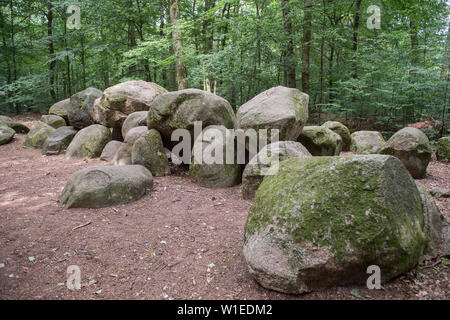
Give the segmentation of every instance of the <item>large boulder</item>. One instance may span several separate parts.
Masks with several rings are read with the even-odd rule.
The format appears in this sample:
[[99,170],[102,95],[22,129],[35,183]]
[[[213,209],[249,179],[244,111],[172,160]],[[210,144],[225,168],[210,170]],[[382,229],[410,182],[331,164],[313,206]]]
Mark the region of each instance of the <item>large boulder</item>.
[[89,88],[82,91],[71,96],[70,101],[68,108],[68,116],[70,125],[77,129],[82,129],[91,125],[95,123],[94,122],[90,115],[94,104],[95,100],[102,96],[102,92],[95,88]]
[[152,188],[153,182],[153,178],[150,172],[144,166],[96,166],[80,170],[71,177],[62,191],[61,202],[69,208],[98,208],[127,203],[137,200],[143,196],[146,192]]
[[100,160],[110,162],[112,161],[115,155],[122,144],[122,142],[114,140],[113,140],[109,142],[108,143],[103,150],[101,156],[100,155]]
[[122,136],[125,137],[130,129],[141,126],[147,126],[147,123],[148,111],[141,111],[139,112],[135,112],[129,115],[124,122],[121,131],[122,129]]
[[118,84],[105,90],[101,99],[96,102],[92,115],[93,119],[98,123],[102,124],[109,127],[121,127],[127,116],[137,111],[148,111],[152,102],[153,102],[156,97],[167,92],[167,90],[160,86],[154,83],[142,81],[129,81]]
[[66,121],[62,117],[55,115],[43,115],[40,120],[40,121],[45,123],[56,129],[66,126]]
[[[279,141],[296,141],[308,119],[309,114],[308,112],[309,96],[296,89],[279,86],[270,89],[258,95],[240,107],[236,115],[237,121],[237,128],[242,130],[253,129],[257,132],[261,129],[265,129],[269,130],[274,129],[279,130]],[[269,132],[269,142],[271,134]]]
[[190,165],[189,174],[195,183],[208,188],[225,188],[237,185],[241,182],[241,170],[240,166],[237,162],[237,153],[231,159],[231,152],[234,148],[235,137],[232,131],[222,126],[208,126],[196,140],[192,152],[192,161]]
[[342,147],[342,151],[350,151],[352,139],[351,140],[351,135],[350,131],[346,126],[339,122],[335,121],[329,121],[321,125],[327,128],[340,135],[341,137],[343,146]]
[[15,131],[15,133],[20,134],[28,134],[30,130],[28,127],[21,123],[15,121],[11,118],[6,116],[0,116],[0,121],[4,122],[6,125]]
[[252,158],[245,168],[242,179],[242,190],[243,198],[249,200],[253,199],[257,190],[262,182],[265,176],[275,174],[275,171],[268,171],[273,165],[277,165],[278,163],[291,158],[295,158],[312,157],[311,153],[300,143],[291,141],[283,141],[279,142],[273,143],[264,147],[256,156]]
[[162,136],[163,140],[167,145],[171,145],[171,133],[177,129],[185,129],[189,130],[194,140],[194,122],[202,122],[202,128],[212,125],[222,125],[229,129],[233,129],[235,125],[235,117],[234,112],[229,102],[222,98],[209,92],[196,89],[187,89],[182,91],[171,92],[158,96],[153,102],[149,111],[147,123],[148,128],[157,130]]
[[50,107],[48,114],[50,115],[54,115],[59,116],[65,119],[66,122],[70,121],[69,120],[68,115],[68,111],[70,102],[70,98],[63,100],[56,103]]
[[387,155],[391,155],[399,158],[414,178],[419,179],[425,178],[428,165],[431,159],[432,151],[430,143],[426,135],[421,130],[411,127],[406,127],[395,134],[381,147],[378,153]]
[[162,139],[160,133],[153,129],[152,129],[146,133],[136,140],[132,147],[131,162],[136,165],[141,165],[145,167],[151,171],[152,175],[157,177],[161,176],[165,176],[170,174],[168,159],[165,153],[163,144]]
[[101,125],[96,124],[85,128],[81,130],[77,133],[68,147],[66,153],[66,158],[70,159],[91,158],[96,158],[100,156],[104,148],[109,141],[111,141],[111,132],[108,128]]
[[365,285],[368,277],[366,271],[369,266],[376,265],[381,268],[381,279],[383,283],[415,267],[427,251],[429,239],[426,228],[426,221],[421,194],[415,182],[401,162],[396,157],[381,155],[365,156],[296,158],[281,162],[278,175],[266,177],[258,190],[247,219],[243,252],[251,273],[261,285],[267,288],[283,292],[297,294],[328,287],[347,285]]
[[437,144],[437,149],[436,154],[438,161],[446,163],[450,163],[450,136],[440,138]]
[[2,122],[0,122],[0,145],[2,145],[8,143],[13,139],[16,132],[11,128]]
[[351,149],[357,153],[357,154],[361,154],[365,155],[370,154],[377,154],[379,149],[385,144],[385,140],[381,133],[374,131],[360,131],[352,134],[351,136],[352,140],[352,144]]
[[47,155],[56,155],[64,153],[72,141],[75,136],[77,132],[73,127],[68,126],[64,126],[58,128],[52,135],[47,138],[43,146],[42,150],[42,154]]
[[342,150],[342,139],[340,135],[336,133],[325,127],[319,126],[309,126],[304,128],[298,140],[302,144],[306,147],[313,156],[336,156],[340,154]]
[[117,151],[112,161],[113,165],[132,165],[132,149],[135,142],[142,136],[148,133],[148,128],[144,126],[139,126],[141,127],[136,127],[129,130],[122,144]]
[[44,144],[48,137],[49,137],[55,133],[56,129],[43,122],[39,121],[36,125],[34,125],[28,134],[23,144],[24,148],[42,148]]

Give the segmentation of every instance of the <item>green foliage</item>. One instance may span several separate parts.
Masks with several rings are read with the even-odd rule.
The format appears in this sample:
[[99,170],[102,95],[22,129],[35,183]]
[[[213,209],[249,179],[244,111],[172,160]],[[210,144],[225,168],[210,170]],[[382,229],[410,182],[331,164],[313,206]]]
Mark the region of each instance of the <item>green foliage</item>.
[[[33,0],[2,0],[0,14],[0,113],[36,111],[46,112],[52,104],[90,86],[102,89],[130,79],[139,79],[155,82],[170,90],[177,90],[176,70],[172,34],[175,29],[181,31],[183,42],[182,55],[186,68],[189,87],[208,89],[227,99],[235,109],[259,93],[271,87],[285,84],[285,69],[293,64],[297,69],[296,84],[302,90],[302,69],[309,63],[302,60],[304,47],[303,36],[305,29],[305,1],[293,0],[179,0],[180,19],[175,26],[170,23],[169,6],[172,0],[85,0],[55,1]],[[311,122],[318,125],[330,119],[342,121],[352,129],[372,128],[391,133],[410,123],[433,119],[445,122],[448,117],[448,89],[449,47],[448,24],[449,8],[445,0],[384,0],[362,1],[359,27],[354,26],[357,13],[355,1],[349,0],[312,1],[310,72],[310,96]],[[78,5],[81,10],[81,30],[69,29],[65,25],[70,14],[66,12],[68,5]],[[370,4],[381,7],[381,29],[370,30],[366,24],[371,14],[366,11]],[[292,23],[291,35],[284,29],[283,2],[289,10],[287,17]],[[286,48],[291,38],[294,46],[294,59],[285,59]],[[48,25],[49,12],[53,15],[52,26]],[[54,53],[50,53],[50,44],[54,45]],[[54,6],[49,11],[48,2]]]

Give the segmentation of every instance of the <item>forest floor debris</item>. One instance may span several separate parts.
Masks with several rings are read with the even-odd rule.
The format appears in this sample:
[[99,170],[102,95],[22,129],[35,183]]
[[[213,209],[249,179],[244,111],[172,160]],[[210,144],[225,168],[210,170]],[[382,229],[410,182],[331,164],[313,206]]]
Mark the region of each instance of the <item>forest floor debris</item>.
[[[43,157],[38,150],[22,149],[24,135],[16,135],[13,142],[0,148],[0,266],[0,299],[263,299],[407,299],[450,299],[450,261],[444,258],[429,262],[383,286],[383,290],[370,290],[363,286],[341,287],[299,296],[286,295],[264,289],[257,284],[249,273],[242,253],[243,231],[251,201],[242,200],[241,187],[213,190],[200,187],[191,182],[180,169],[175,176],[155,178],[154,191],[136,202],[111,208],[93,209],[66,209],[57,200],[70,175],[87,166],[106,164],[97,159],[69,161],[62,156]],[[450,166],[434,161],[430,163],[427,178],[420,181],[428,188],[450,189]],[[82,289],[71,291],[64,284],[67,279],[67,268],[72,264],[81,268]],[[444,215],[450,220],[450,198],[435,198],[437,204]],[[87,221],[91,222],[88,228],[81,227],[72,233],[73,227]],[[29,256],[36,258],[30,262]]]

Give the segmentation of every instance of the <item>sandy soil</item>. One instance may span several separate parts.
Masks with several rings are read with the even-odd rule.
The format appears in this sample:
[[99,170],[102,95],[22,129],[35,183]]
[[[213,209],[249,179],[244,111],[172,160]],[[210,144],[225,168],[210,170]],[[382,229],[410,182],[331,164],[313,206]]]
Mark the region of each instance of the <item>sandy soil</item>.
[[[41,155],[39,150],[22,149],[23,136],[19,134],[11,144],[0,146],[0,299],[450,299],[449,264],[444,258],[432,261],[385,285],[383,290],[369,290],[363,287],[337,288],[299,296],[284,295],[261,288],[248,273],[242,253],[243,231],[250,202],[242,199],[240,187],[216,190],[205,189],[193,184],[184,174],[156,179],[152,192],[135,203],[100,209],[65,209],[58,201],[62,188],[73,173],[84,167],[105,164],[98,160],[68,161],[62,156],[47,157]],[[426,185],[450,189],[450,166],[432,162],[427,179],[421,181]],[[70,264],[79,266],[82,274],[82,289],[74,291],[68,290],[65,285],[67,268]],[[450,219],[450,207],[448,199],[439,199],[438,206]],[[23,116],[18,120],[30,122],[36,118]]]

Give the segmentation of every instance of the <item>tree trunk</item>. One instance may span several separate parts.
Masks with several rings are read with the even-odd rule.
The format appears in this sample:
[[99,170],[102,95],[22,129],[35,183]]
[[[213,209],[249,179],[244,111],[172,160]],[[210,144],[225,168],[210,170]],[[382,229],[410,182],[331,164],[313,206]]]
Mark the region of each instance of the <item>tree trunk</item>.
[[285,71],[285,87],[296,88],[296,62],[294,49],[293,30],[291,16],[291,10],[289,7],[289,0],[282,0],[282,5],[283,19],[284,23],[283,26],[285,33],[288,39],[287,44],[285,49],[283,62]]
[[304,7],[305,12],[303,38],[302,64],[302,91],[305,93],[310,94],[310,56],[312,33],[312,0],[304,0]]
[[356,10],[353,28],[353,44],[354,60],[353,65],[354,63],[353,70],[354,68],[352,77],[355,79],[358,79],[357,60],[357,55],[359,43],[359,30],[361,14],[361,10],[362,0],[357,0],[356,3]]
[[47,26],[48,40],[49,54],[51,61],[49,65],[50,77],[50,95],[53,101],[56,102],[57,98],[56,97],[56,93],[54,88],[56,63],[55,56],[54,43],[52,38],[53,36],[53,6],[51,2],[48,2],[47,5],[48,12],[47,13]]
[[179,17],[180,19],[179,8],[179,0],[172,0],[170,7],[170,18],[171,22],[175,27],[172,33],[173,41],[173,49],[176,60],[176,69],[178,86],[178,90],[182,90],[188,87],[186,78],[187,76],[186,68],[184,63],[183,54],[183,48],[181,31],[178,25]]

